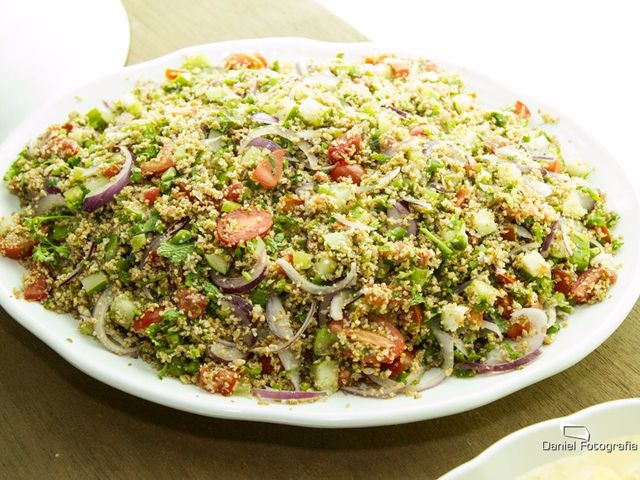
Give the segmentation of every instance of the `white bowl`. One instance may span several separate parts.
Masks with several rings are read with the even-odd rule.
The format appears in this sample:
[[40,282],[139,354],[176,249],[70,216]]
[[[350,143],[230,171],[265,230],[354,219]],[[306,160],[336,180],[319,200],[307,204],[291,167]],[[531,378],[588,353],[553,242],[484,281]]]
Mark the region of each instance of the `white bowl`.
[[440,480],[484,480],[511,479],[524,474],[537,467],[571,456],[586,453],[579,450],[574,452],[560,451],[553,451],[551,445],[562,445],[575,442],[578,450],[582,441],[575,436],[580,436],[584,439],[589,435],[588,441],[592,444],[606,443],[616,438],[640,435],[640,398],[634,398],[603,403],[585,409],[566,417],[557,418],[535,424],[517,431],[498,441],[472,460],[460,466],[441,477]]
[[[575,147],[597,168],[592,178],[607,191],[610,204],[623,217],[615,233],[624,233],[626,244],[616,258],[624,264],[609,300],[591,307],[577,309],[569,325],[537,360],[522,370],[503,374],[465,379],[451,378],[416,399],[403,396],[388,400],[366,399],[337,393],[325,401],[297,406],[282,404],[261,405],[254,399],[210,395],[194,386],[186,386],[173,379],[159,380],[153,370],[141,360],[119,357],[108,352],[95,340],[78,334],[74,319],[46,311],[40,304],[15,300],[12,290],[20,285],[23,270],[15,261],[0,259],[4,282],[0,286],[0,302],[13,317],[72,364],[86,373],[112,386],[142,398],[185,411],[216,417],[271,422],[316,427],[358,427],[404,423],[449,415],[479,407],[564,370],[584,358],[609,337],[629,313],[640,291],[640,259],[633,248],[640,243],[637,221],[639,209],[637,197],[627,175],[602,146],[563,115],[558,125],[548,129],[562,137],[573,140]],[[162,79],[165,68],[179,66],[185,56],[202,53],[216,63],[232,51],[260,51],[270,58],[293,60],[302,57],[327,59],[341,51],[349,58],[391,50],[403,54],[424,56],[425,52],[413,51],[368,43],[335,44],[296,38],[277,38],[227,42],[193,47],[110,74],[45,107],[16,130],[0,147],[0,169],[4,172],[27,141],[43,131],[49,124],[65,120],[67,113],[73,110],[85,111],[100,104],[103,99],[115,98],[130,90],[138,79]],[[469,87],[477,92],[482,103],[496,106],[510,104],[516,99],[524,100],[533,110],[540,105],[526,96],[516,94],[482,75],[440,62],[445,67],[459,72]],[[16,210],[19,202],[4,188],[0,188],[0,216]]]

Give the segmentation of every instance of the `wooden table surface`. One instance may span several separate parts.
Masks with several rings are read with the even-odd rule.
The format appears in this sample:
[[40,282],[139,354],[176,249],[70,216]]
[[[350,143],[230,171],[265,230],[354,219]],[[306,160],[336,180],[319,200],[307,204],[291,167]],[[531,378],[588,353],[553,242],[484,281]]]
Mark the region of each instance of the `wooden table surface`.
[[[640,333],[637,327],[640,304],[636,304],[631,315],[612,337],[587,358],[569,370],[477,410],[445,418],[406,425],[352,430],[315,430],[267,424],[228,421],[207,418],[176,411],[124,394],[77,371],[0,310],[0,473],[0,478],[120,479],[147,478],[226,478],[331,478],[410,478],[433,479],[476,455],[498,439],[519,428],[609,400],[636,396],[640,389],[640,368],[636,359]],[[131,47],[128,63],[136,63],[190,45],[230,39],[271,36],[300,36],[339,41],[363,40],[362,35],[309,0],[223,0],[157,1],[126,0],[131,29]]]

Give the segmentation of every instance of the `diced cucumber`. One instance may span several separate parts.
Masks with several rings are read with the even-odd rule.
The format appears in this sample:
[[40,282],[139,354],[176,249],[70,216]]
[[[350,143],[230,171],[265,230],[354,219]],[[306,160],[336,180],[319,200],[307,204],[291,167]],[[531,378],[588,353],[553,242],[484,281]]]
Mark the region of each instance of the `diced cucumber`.
[[75,186],[63,193],[67,206],[71,209],[76,209],[80,207],[84,198],[84,193],[83,189],[79,186]]
[[327,358],[313,365],[312,370],[312,374],[314,385],[316,389],[329,392],[334,392],[338,390],[339,370],[338,363],[331,359]]
[[293,263],[294,267],[298,270],[304,270],[309,269],[312,265],[312,256],[306,252],[302,251],[295,251],[293,254]]
[[129,329],[137,312],[135,303],[129,299],[129,297],[125,294],[119,294],[113,301],[110,308],[112,319],[118,324],[127,329]]
[[314,355],[318,356],[329,355],[332,353],[334,343],[337,341],[337,337],[333,332],[332,334],[326,326],[321,328],[317,331],[314,339],[314,343],[313,347]]
[[224,200],[221,207],[221,212],[226,213],[234,211],[242,207],[241,206],[240,204],[236,202],[227,200]]
[[227,273],[229,268],[229,264],[227,260],[223,257],[219,255],[215,254],[206,254],[205,258],[210,267],[219,273],[223,274],[223,275]]
[[81,279],[81,283],[83,287],[88,294],[92,294],[98,292],[102,290],[106,287],[108,283],[108,279],[105,273],[101,271],[95,273]]
[[142,249],[146,244],[146,236],[143,232],[131,238],[130,242],[133,252],[136,252]]
[[335,272],[337,265],[336,261],[327,257],[323,257],[316,261],[314,268],[317,274],[322,278],[327,278]]

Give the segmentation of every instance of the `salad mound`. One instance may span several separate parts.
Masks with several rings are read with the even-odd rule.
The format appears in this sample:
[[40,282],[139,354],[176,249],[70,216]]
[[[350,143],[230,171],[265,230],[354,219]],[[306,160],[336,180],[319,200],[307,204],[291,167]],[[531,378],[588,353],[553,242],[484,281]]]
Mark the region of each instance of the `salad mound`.
[[294,65],[240,52],[214,67],[202,56],[188,58],[181,68],[167,69],[163,82],[142,81],[130,93],[83,114],[74,111],[64,123],[53,125],[25,147],[3,178],[8,188],[20,198],[23,209],[2,223],[0,253],[26,266],[22,298],[74,316],[82,333],[94,337],[115,354],[139,356],[158,370],[158,377],[171,376],[221,395],[249,395],[276,400],[316,400],[338,390],[376,398],[418,393],[452,376],[464,377],[516,369],[534,360],[564,326],[575,305],[601,302],[616,279],[615,253],[622,241],[611,232],[619,216],[607,208],[605,193],[589,182],[590,167],[574,155],[563,154],[559,141],[543,129],[549,116],[533,112],[520,100],[501,108],[484,108],[456,75],[425,59],[379,55],[348,62],[340,55],[329,61],[301,61]]

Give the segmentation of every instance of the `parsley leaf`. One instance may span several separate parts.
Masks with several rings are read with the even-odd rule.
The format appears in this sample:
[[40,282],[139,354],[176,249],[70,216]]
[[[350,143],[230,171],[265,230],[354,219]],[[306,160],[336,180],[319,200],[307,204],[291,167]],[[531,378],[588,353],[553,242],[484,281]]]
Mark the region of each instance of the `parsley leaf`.
[[168,258],[171,262],[176,263],[180,263],[184,262],[189,254],[193,252],[195,248],[193,244],[181,244],[177,245],[166,242],[160,245],[157,250],[157,254],[164,257]]

